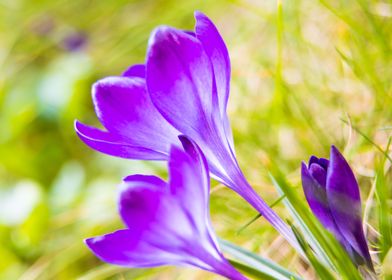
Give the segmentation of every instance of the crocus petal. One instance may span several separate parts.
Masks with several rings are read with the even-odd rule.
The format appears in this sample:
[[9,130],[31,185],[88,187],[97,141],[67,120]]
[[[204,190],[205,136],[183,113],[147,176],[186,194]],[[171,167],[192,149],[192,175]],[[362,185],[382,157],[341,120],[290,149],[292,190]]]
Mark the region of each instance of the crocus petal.
[[369,267],[372,267],[371,260],[362,226],[361,213],[361,205],[359,188],[353,172],[347,162],[337,149],[336,147],[332,146],[331,149],[330,161],[327,176],[327,196],[330,209],[337,226],[347,242],[364,258]]
[[168,186],[165,182],[155,176],[133,175],[125,178],[119,197],[119,212],[128,229],[86,240],[86,244],[101,260],[118,265],[136,267],[146,267],[173,264],[178,265],[191,265],[226,276],[230,279],[246,279],[232,267],[219,251],[213,231],[210,226],[208,198],[209,180],[207,165],[201,150],[190,140],[185,137],[181,136],[185,151],[175,146],[171,146],[169,166],[171,179]]
[[156,246],[163,248],[169,247],[176,250],[181,247],[182,241],[178,236],[191,240],[198,237],[199,227],[203,227],[205,224],[199,224],[195,222],[198,213],[193,214],[190,210],[187,210],[188,205],[183,205],[181,199],[170,194],[170,190],[166,183],[157,177],[151,176],[133,175],[124,179],[119,198],[119,211],[122,218],[126,225],[131,229],[144,235],[144,239],[147,239],[144,232],[149,231],[150,243],[155,242]]
[[93,96],[96,113],[99,119],[106,129],[112,134],[116,135],[129,145],[138,147],[142,147],[166,154],[167,155],[171,144],[179,143],[177,136],[179,133],[162,117],[153,105],[147,92],[144,79],[139,78],[117,77],[110,77],[99,81],[93,86]]
[[136,77],[145,78],[145,73],[146,73],[145,69],[145,65],[143,64],[137,64],[129,67],[122,75],[122,76],[127,77]]
[[143,231],[148,223],[155,218],[157,212],[163,195],[168,187],[166,182],[155,176],[133,175],[124,178],[119,196],[119,212],[124,222],[127,226],[135,231]]
[[[154,267],[166,265],[175,265],[180,266],[189,265],[198,267],[205,270],[221,274],[230,279],[247,280],[224,259],[219,260],[213,259],[211,265],[191,255],[185,255],[175,251],[173,252],[160,248],[154,242],[150,243],[148,235],[146,237],[135,236],[134,232],[130,229],[123,229],[104,235],[86,239],[85,242],[91,251],[100,259],[105,262],[116,265],[127,267],[134,267],[138,268],[149,267]],[[159,236],[154,237],[159,240]],[[218,268],[214,267],[216,264]],[[193,246],[189,244],[187,246]]]
[[325,192],[326,181],[327,169],[324,169],[323,167],[316,163],[313,163],[309,168],[309,172],[316,181],[322,186],[323,186]]
[[175,127],[182,132],[188,135],[187,131],[192,130],[197,133],[203,130],[207,121],[207,116],[211,115],[213,107],[212,101],[213,79],[212,67],[209,59],[202,45],[198,39],[182,31],[168,27],[158,27],[150,37],[147,58],[147,73],[146,77],[148,90],[150,94],[152,101],[164,117]]
[[111,264],[130,267],[152,267],[169,264],[182,264],[179,256],[166,251],[163,251],[151,244],[142,240],[137,232],[129,229],[125,229],[104,235],[84,240],[86,244],[95,255],[103,261]]
[[226,117],[226,110],[229,94],[230,72],[231,71],[228,51],[224,42],[217,29],[211,20],[207,16],[202,13],[197,11],[195,14],[196,23],[195,28],[195,32],[198,39],[199,39],[211,61],[215,78],[219,107],[222,117]]
[[217,96],[216,96],[225,134],[233,153],[234,153],[234,144],[232,132],[229,120],[227,116],[226,110],[229,96],[231,68],[229,54],[226,46],[218,30],[213,23],[207,16],[200,12],[196,11],[195,16],[196,21],[195,30],[197,38],[201,41],[206,52],[210,59],[213,68],[216,91]]
[[167,154],[163,153],[143,147],[130,145],[127,141],[117,136],[106,131],[103,131],[99,129],[85,125],[77,121],[75,121],[74,127],[77,134],[82,141],[87,145],[93,149],[101,152],[107,154],[118,157],[127,158],[150,160],[163,160],[167,159]]
[[328,204],[326,190],[325,185],[321,185],[310,173],[304,162],[302,162],[301,173],[303,190],[307,201],[312,211],[325,228],[333,232],[336,237],[339,241],[343,240],[339,231],[335,224],[331,211]]
[[[186,153],[177,148],[172,148],[171,153],[172,156],[169,162],[170,184],[172,191],[182,198],[184,204],[191,208],[194,213],[201,213],[194,216],[202,216],[204,221],[206,212],[208,214],[209,196],[210,186],[208,172],[208,167],[204,156],[197,145],[191,140],[182,134],[179,137]],[[195,188],[195,185],[200,187]]]

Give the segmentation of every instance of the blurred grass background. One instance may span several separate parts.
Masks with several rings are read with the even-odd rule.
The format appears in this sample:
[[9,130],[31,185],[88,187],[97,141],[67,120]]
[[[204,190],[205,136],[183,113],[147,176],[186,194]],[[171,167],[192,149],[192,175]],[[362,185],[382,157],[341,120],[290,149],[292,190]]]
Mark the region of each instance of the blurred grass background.
[[[268,176],[268,170],[280,169],[302,197],[299,172],[300,163],[312,154],[327,157],[330,144],[335,144],[344,152],[356,173],[361,187],[368,236],[378,267],[382,267],[386,278],[391,275],[392,257],[388,235],[392,207],[390,163],[378,149],[385,150],[391,136],[392,72],[392,2],[385,0],[281,1],[281,13],[276,2],[251,0],[184,1],[164,0],[128,1],[0,0],[0,279],[220,279],[213,275],[190,268],[124,269],[103,264],[88,251],[82,242],[84,238],[109,232],[122,227],[115,208],[116,189],[122,176],[134,173],[165,175],[165,163],[129,161],[102,155],[87,148],[74,133],[73,122],[76,118],[90,124],[97,124],[90,95],[91,84],[98,79],[111,75],[118,75],[131,64],[143,62],[149,33],[156,25],[166,24],[185,29],[193,29],[193,10],[202,10],[216,23],[228,46],[232,63],[232,76],[229,112],[234,134],[238,159],[249,180],[261,195],[272,204],[278,197]],[[300,260],[283,239],[261,218],[239,233],[239,229],[257,214],[233,192],[213,182],[211,213],[215,228],[219,236],[273,260],[309,279],[315,278],[313,270]],[[284,217],[288,214],[279,203],[275,210]]]

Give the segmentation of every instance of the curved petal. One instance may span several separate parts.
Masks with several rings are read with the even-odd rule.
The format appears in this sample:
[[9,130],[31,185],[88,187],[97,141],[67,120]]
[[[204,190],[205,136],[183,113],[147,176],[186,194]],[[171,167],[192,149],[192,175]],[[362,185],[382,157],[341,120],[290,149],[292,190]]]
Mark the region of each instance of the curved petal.
[[218,30],[213,23],[207,16],[196,10],[195,15],[196,22],[195,29],[196,36],[202,44],[206,52],[210,59],[213,69],[217,98],[217,104],[219,108],[221,118],[226,137],[234,153],[234,144],[232,132],[226,110],[229,96],[230,86],[230,80],[231,70],[229,54],[226,46]]
[[148,230],[151,234],[162,237],[155,240],[159,246],[164,247],[168,245],[171,247],[180,246],[182,241],[178,239],[178,236],[186,237],[191,239],[197,235],[198,230],[197,225],[192,222],[193,214],[188,212],[187,208],[182,203],[181,198],[172,196],[166,183],[159,178],[154,176],[133,175],[125,178],[121,188],[119,199],[119,212],[125,224],[131,229],[138,232],[143,232]]
[[213,75],[210,61],[202,45],[198,39],[182,31],[168,27],[159,27],[154,31],[150,37],[147,57],[147,73],[146,78],[148,90],[152,101],[157,108],[168,121],[181,132],[186,133],[191,130],[195,133],[200,133],[206,125],[213,111],[212,97],[213,85]]
[[[123,220],[132,232],[134,238],[140,238],[145,242],[152,245],[160,250],[183,256],[183,261],[209,270],[207,263],[202,258],[206,251],[216,259],[221,259],[221,255],[218,253],[216,244],[211,242],[208,211],[204,206],[206,197],[200,194],[200,179],[192,175],[200,170],[192,170],[194,163],[186,153],[178,148],[172,146],[170,163],[179,165],[174,167],[170,164],[170,175],[176,179],[170,181],[170,190],[165,182],[154,176],[133,175],[125,178],[119,198],[119,211]],[[192,248],[188,247],[188,243],[196,240],[198,242]],[[180,176],[184,176],[186,180],[176,180]],[[180,173],[172,172],[173,168]]]
[[115,232],[92,238],[86,239],[85,243],[94,254],[103,261],[109,263],[117,265],[133,267],[152,267],[170,264],[182,264],[181,259],[183,257],[160,249],[142,239],[134,231],[127,229],[123,230],[119,230]]
[[312,155],[309,160],[308,166],[310,167],[313,163],[315,163],[319,165],[324,169],[327,170],[329,165],[329,160],[324,158],[317,158],[317,157]]
[[[238,279],[242,280],[246,279],[237,271],[220,255],[220,259],[212,259],[208,258],[207,262],[200,258],[190,249],[189,251],[173,247],[166,248],[156,244],[156,240],[163,239],[158,235],[148,234],[144,236],[135,235],[133,231],[129,229],[123,229],[104,235],[91,238],[85,239],[85,243],[92,252],[100,259],[105,262],[116,265],[128,267],[136,267],[140,268],[147,267],[154,267],[166,265],[189,265],[198,267],[202,269],[224,275],[230,279]],[[187,244],[190,248],[193,245]],[[164,240],[160,242],[164,245]]]
[[182,202],[189,207],[195,217],[200,217],[204,220],[209,208],[209,197],[210,185],[206,160],[199,147],[184,135],[180,135],[179,138],[183,145],[185,152],[173,146],[170,153],[169,169],[170,179],[169,184],[173,194],[179,196]]
[[159,113],[153,105],[146,90],[145,80],[140,78],[116,77],[111,77],[98,81],[93,88],[93,97],[96,113],[100,121],[109,132],[116,135],[129,145],[150,149],[167,155],[171,144],[179,144],[177,137],[178,133]]
[[308,203],[313,213],[318,219],[324,227],[331,231],[340,242],[344,241],[336,225],[332,215],[328,204],[326,190],[325,185],[319,184],[317,180],[315,180],[309,171],[304,162],[302,162],[301,170],[301,174],[302,184],[305,196]]
[[207,16],[200,12],[196,11],[195,16],[196,21],[195,30],[196,35],[202,44],[212,64],[215,79],[218,98],[219,109],[222,117],[226,117],[226,110],[229,94],[230,75],[231,69],[229,55],[227,48],[223,40],[214,24]]
[[151,221],[155,220],[161,203],[168,188],[166,182],[155,176],[133,175],[124,178],[119,195],[119,203],[118,201],[120,215],[125,224],[134,231],[142,232]]
[[106,131],[103,131],[83,124],[77,121],[75,121],[74,127],[77,134],[82,141],[91,148],[100,152],[114,156],[118,157],[135,159],[152,160],[167,160],[168,155],[164,153],[142,147],[130,145],[127,141],[117,136]]
[[145,69],[145,65],[143,64],[137,64],[130,66],[122,75],[122,76],[127,77],[136,77],[145,78],[146,71]]
[[344,237],[357,252],[360,255],[364,258],[367,263],[371,268],[371,260],[362,226],[360,193],[358,185],[354,175],[349,165],[337,148],[332,145],[331,150],[330,161],[327,176],[327,192],[328,202],[333,216],[337,226]]
[[323,188],[325,192],[326,184],[326,180],[327,170],[323,168],[323,167],[316,163],[312,163],[309,168],[309,172],[314,179],[323,187]]

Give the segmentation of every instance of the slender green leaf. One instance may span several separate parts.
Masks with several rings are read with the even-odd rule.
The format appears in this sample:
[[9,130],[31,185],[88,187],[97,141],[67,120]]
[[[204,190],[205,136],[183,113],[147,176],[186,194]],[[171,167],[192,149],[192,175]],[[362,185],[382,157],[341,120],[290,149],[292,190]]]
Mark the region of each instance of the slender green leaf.
[[[231,262],[239,269],[249,273],[255,276],[257,276],[251,272],[254,270],[258,271],[258,277],[268,277],[267,279],[271,279],[288,280],[293,279],[297,280],[301,279],[299,276],[287,270],[270,260],[264,258],[255,254],[224,240],[219,240],[220,245],[223,251],[232,256],[237,260]],[[265,279],[267,278],[259,278],[261,279]]]

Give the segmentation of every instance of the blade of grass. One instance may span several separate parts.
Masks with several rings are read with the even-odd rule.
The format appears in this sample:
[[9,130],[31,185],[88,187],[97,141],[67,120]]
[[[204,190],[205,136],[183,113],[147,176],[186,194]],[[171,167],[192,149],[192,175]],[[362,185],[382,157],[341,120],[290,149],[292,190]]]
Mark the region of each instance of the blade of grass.
[[324,264],[328,264],[332,268],[333,266],[331,260],[329,260],[328,256],[323,252],[322,247],[317,240],[315,236],[314,236],[304,220],[301,217],[301,216],[291,202],[287,197],[287,193],[288,191],[281,187],[281,185],[275,178],[271,173],[270,176],[273,184],[277,190],[280,195],[286,194],[286,199],[282,200],[284,204],[289,211],[293,219],[297,224],[305,236],[307,240],[315,251]]
[[[382,263],[392,246],[392,223],[391,219],[392,211],[389,205],[389,201],[392,199],[392,195],[389,187],[391,182],[388,183],[388,178],[385,173],[384,169],[386,158],[385,156],[382,161],[377,164],[376,169],[376,176],[375,180],[376,190],[376,198],[378,202],[378,218],[379,230],[381,237],[378,244],[380,252],[380,258]],[[386,150],[387,152],[391,144],[391,139],[390,137],[388,143]]]
[[[254,222],[262,216],[260,213],[255,216],[238,230],[236,234],[238,235],[239,234]],[[268,207],[272,208],[280,202],[282,201],[285,196],[284,195],[280,197],[274,202]]]
[[262,277],[260,279],[271,279],[292,280],[290,279],[300,280],[301,278],[297,275],[289,271],[275,263],[270,260],[264,258],[246,250],[231,243],[225,240],[219,240],[219,243],[223,251],[233,256],[237,260],[233,261],[231,260],[232,264],[239,269],[252,275],[256,277]]
[[371,144],[378,150],[392,163],[392,157],[378,145],[369,137],[365,134],[357,127],[347,121],[348,120],[341,119],[341,121],[348,125],[350,125],[352,129],[353,129],[359,134],[367,141]]
[[333,275],[315,256],[313,252],[304,238],[298,230],[292,223],[291,225],[290,225],[299,243],[309,260],[315,270],[320,278],[321,279],[329,280],[335,278]]

